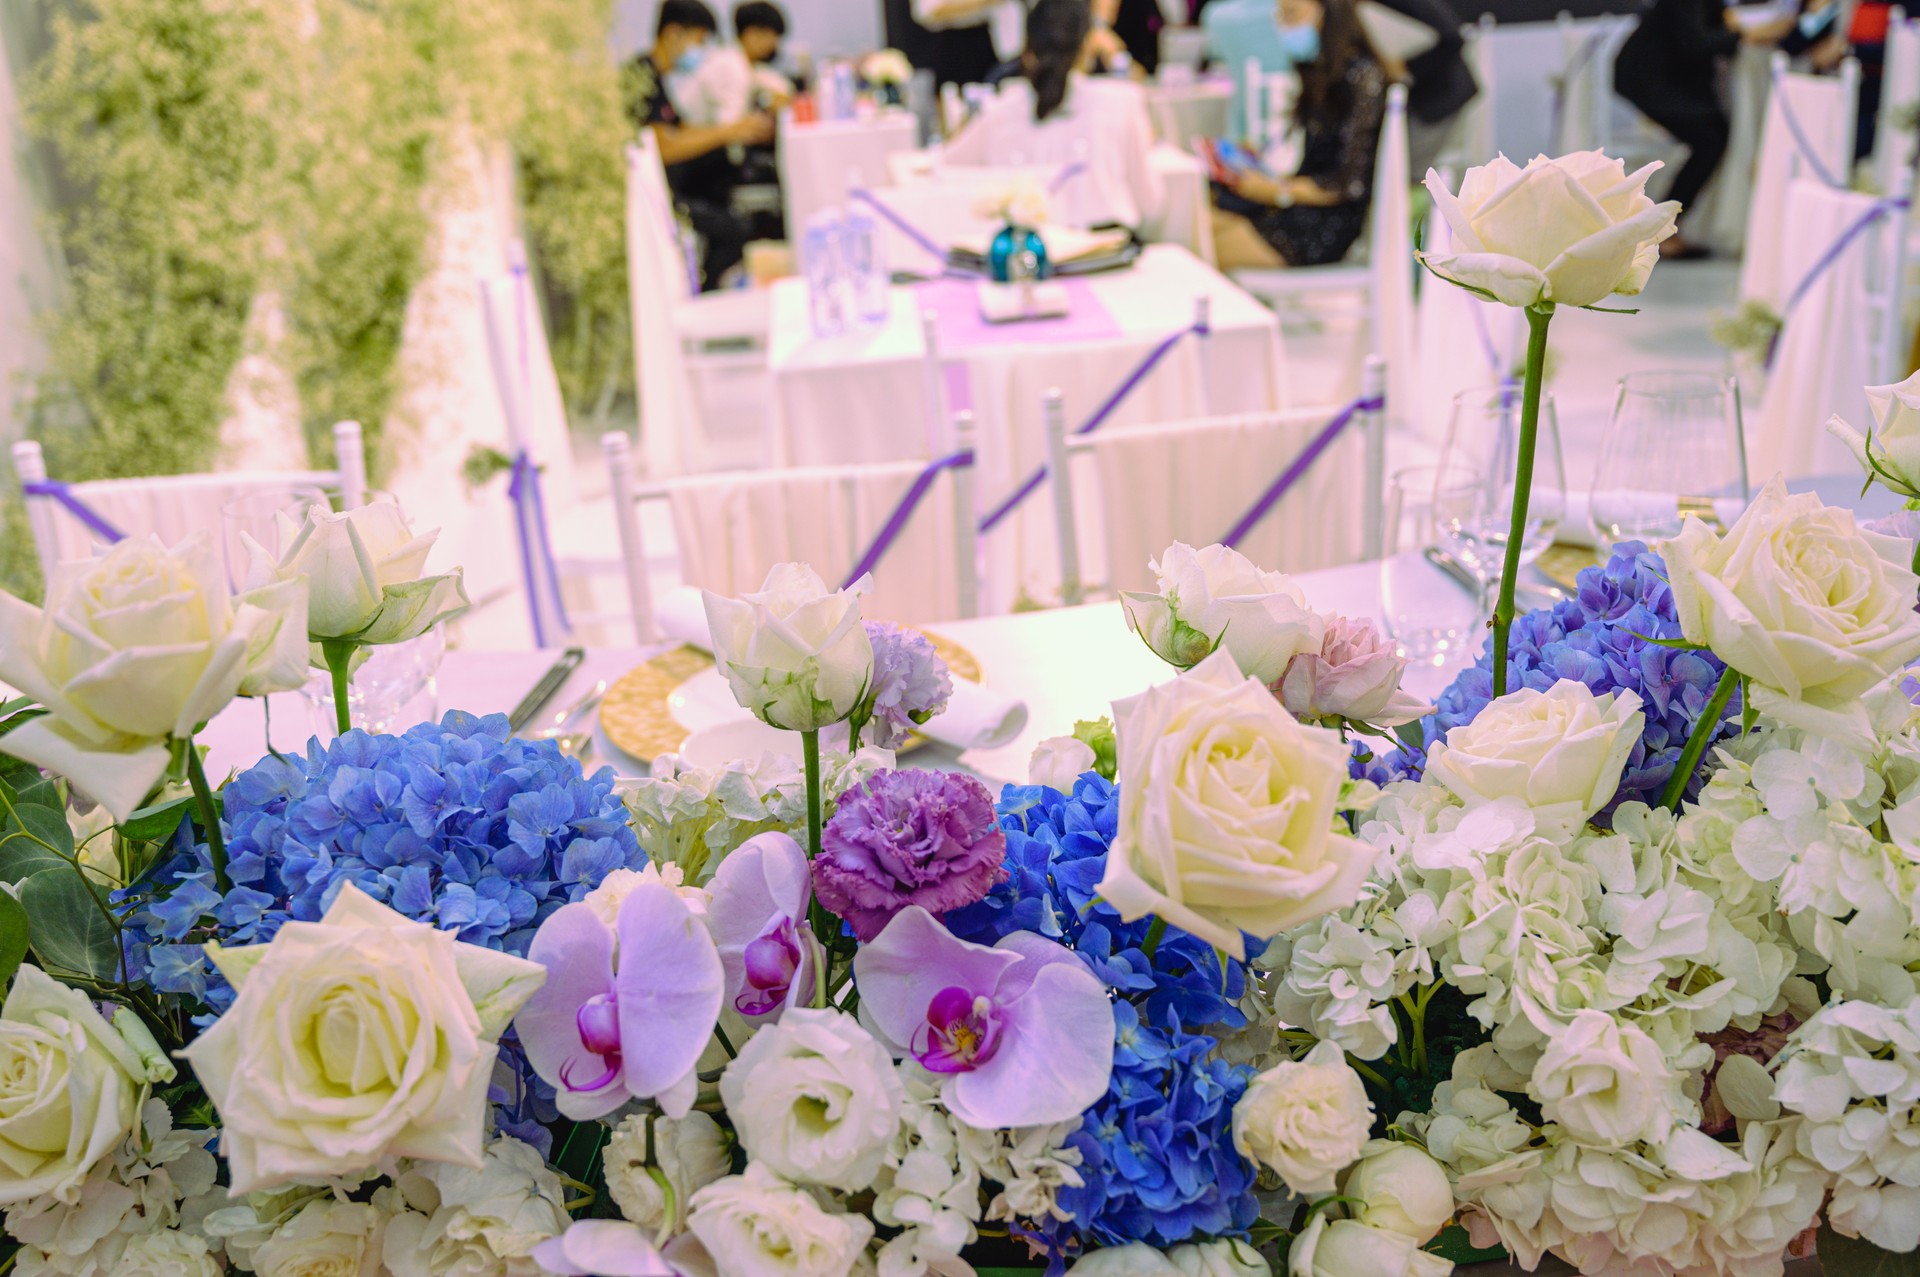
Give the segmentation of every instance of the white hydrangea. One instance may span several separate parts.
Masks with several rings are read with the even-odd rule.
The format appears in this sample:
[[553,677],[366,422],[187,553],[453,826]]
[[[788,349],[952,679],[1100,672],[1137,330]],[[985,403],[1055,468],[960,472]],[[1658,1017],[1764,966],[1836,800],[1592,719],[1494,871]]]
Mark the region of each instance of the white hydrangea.
[[1081,1127],[1077,1117],[1064,1122],[1040,1126],[984,1130],[953,1122],[961,1162],[980,1180],[1000,1186],[984,1211],[984,1219],[997,1222],[1067,1220],[1072,1217],[1058,1205],[1059,1190],[1085,1184],[1079,1170],[1084,1158],[1078,1149],[1068,1146],[1068,1138]]
[[910,1058],[895,1066],[904,1095],[901,1121],[875,1185],[874,1218],[879,1224],[903,1230],[883,1245],[878,1256],[878,1277],[915,1277],[952,1270],[962,1248],[976,1240],[980,1209],[981,1178],[978,1165],[962,1153],[958,1124],[940,1102],[941,1080]]
[[142,1233],[130,1239],[113,1270],[115,1277],[221,1277],[226,1265],[211,1251],[205,1238],[192,1234],[170,1229]]
[[396,1176],[392,1186],[375,1193],[375,1205],[392,1213],[383,1238],[382,1258],[393,1277],[534,1277],[540,1269],[529,1253],[540,1242],[566,1229],[568,1222],[561,1182],[535,1148],[503,1135],[488,1143],[479,1169],[426,1161],[412,1163]]
[[[603,1164],[609,1193],[625,1218],[653,1235],[658,1246],[684,1230],[692,1193],[730,1173],[731,1161],[726,1134],[710,1115],[696,1110],[679,1119],[637,1114],[624,1118],[612,1133],[605,1148]],[[647,1160],[650,1124],[653,1159]]]

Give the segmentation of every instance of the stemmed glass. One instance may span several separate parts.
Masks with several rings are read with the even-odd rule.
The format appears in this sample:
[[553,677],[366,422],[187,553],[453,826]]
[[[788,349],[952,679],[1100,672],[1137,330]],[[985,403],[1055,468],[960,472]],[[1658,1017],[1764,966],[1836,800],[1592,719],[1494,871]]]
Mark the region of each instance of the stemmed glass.
[[317,486],[302,485],[260,487],[221,505],[222,545],[230,588],[236,592],[244,590],[250,564],[249,539],[265,553],[277,560],[284,548],[280,543],[282,514],[297,528],[303,522],[307,509],[316,504],[331,508],[327,494]]
[[1467,543],[1465,530],[1474,518],[1484,485],[1479,474],[1460,466],[1417,466],[1395,471],[1388,484],[1382,542],[1381,586],[1386,634],[1395,642],[1401,656],[1414,663],[1444,668],[1471,660],[1484,634],[1488,614],[1486,590],[1445,570],[1444,563],[1461,561]]
[[[1463,561],[1490,589],[1497,586],[1511,532],[1523,388],[1509,382],[1467,389],[1455,394],[1446,440],[1441,453],[1441,466],[1465,471],[1477,477],[1471,505],[1459,522]],[[1553,396],[1543,393],[1536,438],[1532,484],[1520,554],[1521,565],[1533,562],[1549,547],[1567,512],[1565,472]]]
[[1591,498],[1592,518],[1605,544],[1626,540],[1647,541],[1677,535],[1684,514],[1693,513],[1725,526],[1738,516],[1749,496],[1739,392],[1735,381],[1697,372],[1653,371],[1632,373],[1622,378],[1594,477]]

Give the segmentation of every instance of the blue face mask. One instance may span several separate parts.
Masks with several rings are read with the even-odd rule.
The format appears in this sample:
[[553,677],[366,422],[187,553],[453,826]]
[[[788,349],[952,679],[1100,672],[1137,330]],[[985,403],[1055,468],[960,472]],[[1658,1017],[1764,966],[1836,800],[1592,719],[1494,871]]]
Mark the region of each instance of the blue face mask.
[[708,51],[705,44],[697,44],[689,47],[682,52],[675,61],[673,68],[674,73],[682,76],[694,74],[706,59]]
[[1312,24],[1284,25],[1278,28],[1279,46],[1289,59],[1296,63],[1312,62],[1317,59],[1320,51],[1320,30]]

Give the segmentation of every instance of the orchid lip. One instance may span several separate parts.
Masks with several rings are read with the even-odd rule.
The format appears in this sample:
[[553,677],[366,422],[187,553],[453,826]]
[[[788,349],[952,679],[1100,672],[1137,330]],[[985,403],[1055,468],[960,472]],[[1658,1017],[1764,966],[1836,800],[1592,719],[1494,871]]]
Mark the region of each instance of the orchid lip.
[[567,1090],[578,1093],[597,1091],[607,1086],[622,1073],[622,1064],[617,1053],[607,1059],[607,1070],[592,1082],[576,1086],[571,1079],[573,1061],[569,1061],[561,1066],[559,1073],[560,1082]]
[[770,1013],[786,1000],[801,963],[802,951],[792,918],[783,913],[774,915],[760,935],[746,945],[742,955],[746,988],[735,998],[734,1007],[743,1015],[756,1016]]
[[582,1044],[589,1052],[602,1056],[618,1056],[621,1042],[617,1004],[612,994],[600,994],[582,1004],[576,1013],[575,1020]]
[[915,1032],[910,1047],[916,1059],[930,1071],[938,1073],[963,1073],[972,1071],[989,1062],[997,1052],[1003,1037],[1003,1020],[1000,1010],[989,997],[952,985],[936,993],[928,1006],[926,1021]]

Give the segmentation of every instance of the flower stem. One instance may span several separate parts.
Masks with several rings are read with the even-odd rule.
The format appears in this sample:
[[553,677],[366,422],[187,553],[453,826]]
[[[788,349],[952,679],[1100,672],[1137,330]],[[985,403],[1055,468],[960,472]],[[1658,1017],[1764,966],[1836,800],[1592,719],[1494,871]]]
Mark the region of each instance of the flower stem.
[[1733,690],[1739,680],[1739,673],[1729,665],[1724,671],[1712,696],[1697,720],[1660,800],[1660,805],[1677,812],[1689,781],[1711,738],[1718,729]]
[[214,873],[216,889],[223,895],[230,891],[232,885],[228,875],[228,859],[220,824],[220,818],[199,752],[189,737],[185,750],[188,777],[200,819],[206,831],[210,859]]
[[1493,616],[1492,695],[1496,700],[1507,691],[1508,641],[1514,614],[1514,599],[1521,554],[1526,532],[1547,341],[1548,326],[1554,313],[1551,302],[1527,308],[1529,334],[1509,536],[1505,551],[1498,598]]
[[[800,732],[802,740],[808,835],[807,854],[809,863],[818,858],[822,849],[822,789],[819,732],[814,730]],[[838,931],[834,916],[815,898],[809,906],[810,921],[823,951],[829,950]],[[831,958],[829,953],[825,966],[830,970]]]
[[330,673],[336,713],[337,734],[343,736],[351,729],[349,699],[349,669],[356,644],[348,640],[324,639],[321,643],[322,654]]
[[1167,929],[1168,924],[1162,916],[1154,915],[1141,949],[1150,963],[1155,956],[1159,945]]

